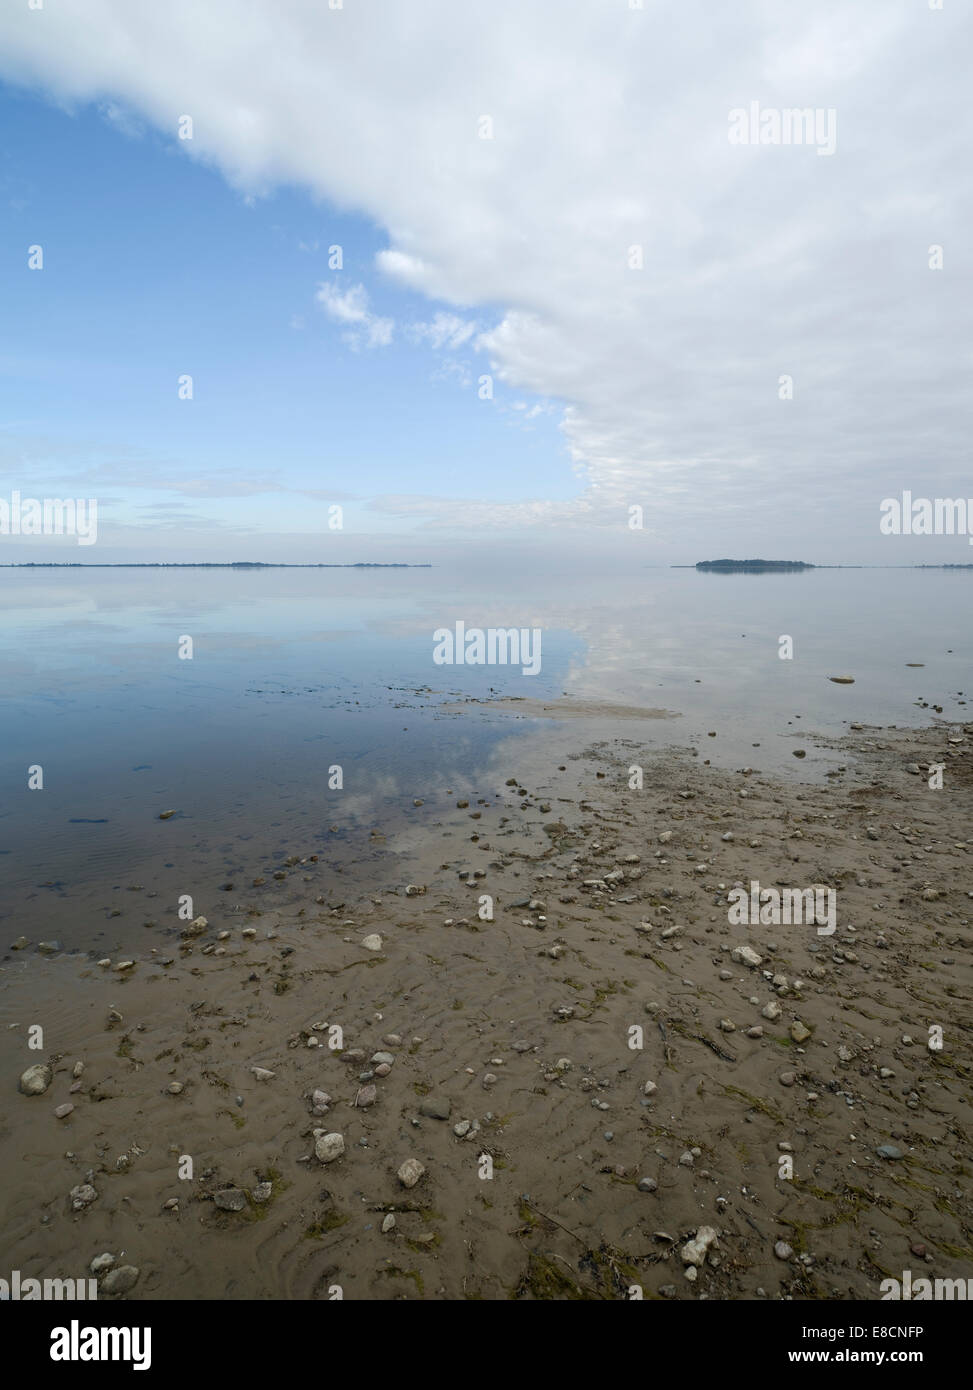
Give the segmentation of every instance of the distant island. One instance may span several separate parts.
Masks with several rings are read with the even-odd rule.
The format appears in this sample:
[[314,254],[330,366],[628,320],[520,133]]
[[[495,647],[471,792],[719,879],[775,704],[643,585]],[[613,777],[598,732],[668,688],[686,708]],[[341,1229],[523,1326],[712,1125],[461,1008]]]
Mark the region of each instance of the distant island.
[[795,571],[817,568],[812,564],[796,561],[753,559],[742,560],[721,559],[699,562],[694,566],[698,570],[741,571]]
[[71,562],[2,562],[0,567],[21,568],[219,568],[251,569],[268,568],[431,568],[431,563],[412,564],[400,562],[385,563],[377,562],[358,562],[350,564],[298,563],[241,561],[237,562],[100,562],[89,563]]

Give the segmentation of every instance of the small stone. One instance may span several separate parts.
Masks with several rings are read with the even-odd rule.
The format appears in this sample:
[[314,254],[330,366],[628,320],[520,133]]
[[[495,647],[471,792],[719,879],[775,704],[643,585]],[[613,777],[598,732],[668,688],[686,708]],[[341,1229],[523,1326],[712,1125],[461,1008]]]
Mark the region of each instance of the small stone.
[[901,1160],[904,1156],[903,1152],[895,1146],[890,1144],[884,1144],[876,1148],[875,1152],[879,1157],[889,1160]]
[[381,935],[372,933],[362,939],[361,945],[365,949],[374,952],[380,952],[383,948]]
[[182,1093],[184,1089],[184,1087],[182,1083],[174,1081],[167,1088],[167,1092],[171,1095],[178,1095]]
[[797,1078],[795,1073],[791,1071],[780,1073],[779,1080],[780,1084],[786,1087],[790,1087],[794,1085]]
[[397,1176],[402,1185],[407,1188],[412,1188],[418,1183],[426,1171],[423,1164],[415,1158],[406,1159],[398,1170]]
[[273,1194],[273,1186],[271,1181],[264,1181],[257,1184],[254,1188],[251,1195],[254,1201],[259,1204],[263,1204],[270,1200]]
[[799,1019],[790,1025],[789,1032],[790,1036],[795,1043],[800,1044],[804,1042],[811,1037],[811,1032]]
[[214,1203],[219,1209],[229,1212],[240,1212],[246,1207],[246,1195],[242,1189],[230,1187],[214,1193]]
[[783,1240],[778,1240],[774,1246],[774,1253],[777,1258],[784,1261],[790,1260],[794,1254],[792,1247]]
[[384,1235],[395,1229],[396,1221],[394,1214],[388,1213],[383,1220],[381,1227],[381,1231]]
[[89,1205],[97,1199],[98,1194],[90,1183],[83,1183],[72,1188],[69,1196],[74,1210],[80,1210]]
[[345,1150],[344,1138],[342,1134],[335,1132],[325,1134],[316,1137],[315,1148],[315,1155],[321,1163],[330,1163],[343,1155]]
[[19,1081],[19,1089],[25,1096],[41,1095],[49,1088],[53,1079],[53,1072],[50,1066],[46,1064],[36,1064],[26,1069],[22,1074]]
[[651,1193],[657,1190],[658,1184],[656,1180],[647,1176],[640,1179],[638,1183],[638,1191]]
[[761,1016],[770,1021],[774,1021],[780,1018],[782,1013],[781,1006],[775,1001],[770,1001],[761,1011]]
[[113,1267],[115,1263],[115,1256],[106,1252],[94,1258],[89,1265],[90,1273],[96,1276],[105,1272]]
[[57,1118],[61,1119],[65,1118],[73,1112],[74,1105],[70,1103],[66,1103],[56,1106],[54,1114]]
[[652,1096],[658,1089],[657,1084],[650,1080],[644,1083],[643,1088],[643,1094],[647,1096]]
[[355,1105],[358,1108],[368,1108],[374,1104],[377,1098],[377,1088],[373,1085],[365,1085],[360,1088],[356,1096]]
[[395,1060],[394,1055],[388,1052],[380,1051],[373,1054],[370,1060],[372,1064],[384,1065],[391,1068]]
[[255,1078],[260,1081],[267,1081],[274,1078],[276,1074],[275,1072],[262,1067],[254,1066],[251,1071]]
[[471,1129],[471,1121],[467,1120],[463,1120],[453,1126],[453,1131],[456,1136],[463,1139]]
[[762,957],[754,950],[748,946],[738,946],[731,951],[731,958],[734,962],[745,964],[751,968],[756,968],[760,966],[762,962]]
[[719,1240],[716,1230],[709,1226],[702,1226],[696,1231],[696,1236],[684,1244],[680,1253],[684,1265],[689,1265],[696,1267],[703,1264],[710,1249]]
[[126,1265],[110,1271],[102,1281],[99,1287],[99,1296],[105,1295],[112,1296],[126,1293],[134,1287],[140,1276],[140,1271],[137,1267]]
[[420,1114],[428,1118],[446,1121],[450,1118],[451,1110],[451,1103],[448,1099],[434,1097],[424,1100],[420,1106]]

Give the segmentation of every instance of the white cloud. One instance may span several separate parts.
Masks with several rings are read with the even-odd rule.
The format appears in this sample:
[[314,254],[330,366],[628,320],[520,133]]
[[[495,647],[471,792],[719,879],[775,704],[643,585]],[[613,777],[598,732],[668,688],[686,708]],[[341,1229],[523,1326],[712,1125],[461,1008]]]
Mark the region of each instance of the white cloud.
[[[964,405],[970,323],[965,258],[972,109],[964,94],[971,19],[959,4],[935,13],[918,0],[736,0],[731,6],[696,0],[633,9],[611,0],[494,0],[486,7],[431,0],[402,5],[356,0],[338,12],[315,0],[166,0],[62,0],[40,12],[7,5],[0,16],[0,72],[66,99],[121,103],[174,137],[180,115],[193,114],[195,139],[179,145],[252,194],[286,182],[365,214],[386,228],[390,246],[376,258],[378,271],[450,308],[426,325],[431,342],[451,317],[466,325],[470,309],[497,325],[462,342],[485,353],[499,382],[564,406],[564,439],[585,490],[579,501],[483,508],[500,523],[614,520],[630,501],[691,522],[735,506],[750,519],[806,526],[839,496],[860,509],[920,473],[928,489],[967,476]],[[837,152],[824,160],[811,149],[729,145],[727,113],[749,104],[836,108]],[[323,292],[322,307],[363,345],[387,342],[393,331],[358,288]],[[927,247],[945,245],[946,270],[927,269]],[[778,399],[780,375],[794,376],[794,400]],[[416,498],[443,518],[457,513],[449,504]],[[630,247],[641,247],[643,269],[629,269]],[[492,139],[479,139],[483,115],[492,117]]]
[[343,291],[333,282],[322,282],[317,289],[316,300],[333,320],[350,330],[343,336],[356,348],[364,345],[368,347],[386,346],[391,343],[394,330],[394,320],[376,315],[370,310],[368,293],[362,284],[356,284]]

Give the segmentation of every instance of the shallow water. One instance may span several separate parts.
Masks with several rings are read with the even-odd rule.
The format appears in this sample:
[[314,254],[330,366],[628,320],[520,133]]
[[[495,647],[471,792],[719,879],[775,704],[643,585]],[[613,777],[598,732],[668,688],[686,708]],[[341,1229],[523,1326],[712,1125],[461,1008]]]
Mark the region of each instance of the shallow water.
[[[844,570],[754,575],[634,567],[626,574],[501,572],[491,577],[459,569],[0,570],[3,681],[0,699],[0,918],[8,932],[85,948],[112,940],[111,917],[130,890],[144,893],[146,921],[171,919],[180,892],[208,899],[239,874],[271,873],[289,854],[318,854],[334,875],[378,881],[395,871],[374,832],[393,844],[414,801],[449,786],[459,796],[487,795],[514,770],[522,778],[600,739],[623,738],[637,749],[690,744],[715,763],[817,778],[839,759],[804,740],[813,732],[833,737],[855,719],[867,724],[927,723],[933,712],[916,703],[942,704],[944,718],[964,718],[973,681],[969,620],[971,571]],[[513,666],[435,665],[433,631],[460,621],[473,627],[528,627],[542,630],[542,670],[532,677]],[[676,719],[617,719],[608,711],[564,721],[456,703],[498,697],[666,709]],[[44,790],[27,790],[30,765],[43,767]],[[179,639],[193,637],[194,659],[179,660]],[[793,638],[794,659],[777,656],[781,636]],[[342,768],[342,790],[328,787],[334,766]],[[830,675],[853,675],[854,685],[831,684]]]

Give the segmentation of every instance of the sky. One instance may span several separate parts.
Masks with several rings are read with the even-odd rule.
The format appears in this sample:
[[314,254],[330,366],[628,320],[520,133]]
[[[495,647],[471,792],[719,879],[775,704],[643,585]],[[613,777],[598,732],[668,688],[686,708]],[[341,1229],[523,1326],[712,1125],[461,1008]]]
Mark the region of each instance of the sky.
[[[373,561],[560,554],[631,564],[687,563],[724,555],[888,564],[973,562],[967,536],[883,536],[880,502],[901,495],[970,498],[971,114],[967,93],[972,21],[960,0],[734,0],[495,0],[475,7],[450,0],[167,0],[8,0],[0,19],[0,496],[97,498],[98,543],[80,552],[71,537],[0,537],[0,559]],[[818,114],[803,144],[774,135],[774,113],[798,107]],[[764,144],[740,137],[763,112]]]

